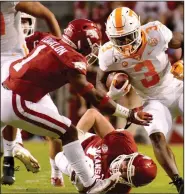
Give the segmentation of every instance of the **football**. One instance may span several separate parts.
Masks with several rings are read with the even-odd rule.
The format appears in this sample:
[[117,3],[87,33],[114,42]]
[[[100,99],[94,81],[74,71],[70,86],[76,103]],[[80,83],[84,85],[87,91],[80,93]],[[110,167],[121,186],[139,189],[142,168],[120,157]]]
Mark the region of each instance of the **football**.
[[111,85],[111,84],[113,80],[113,86],[114,84],[115,88],[119,89],[122,88],[122,87],[127,80],[129,80],[129,78],[127,74],[123,73],[112,72],[114,73],[110,73],[107,78],[106,83],[106,87],[109,89]]

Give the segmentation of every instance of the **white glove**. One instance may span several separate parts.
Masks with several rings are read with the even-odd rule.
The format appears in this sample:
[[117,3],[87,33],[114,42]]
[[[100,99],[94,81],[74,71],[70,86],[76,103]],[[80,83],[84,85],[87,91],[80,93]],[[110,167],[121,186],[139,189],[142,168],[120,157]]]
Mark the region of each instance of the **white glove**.
[[113,85],[114,81],[118,75],[117,73],[113,80],[110,87],[108,92],[107,93],[108,96],[114,100],[116,100],[122,96],[126,95],[130,90],[131,88],[131,83],[130,85],[128,79],[123,86],[121,86],[123,87],[119,89],[115,88],[114,83]]

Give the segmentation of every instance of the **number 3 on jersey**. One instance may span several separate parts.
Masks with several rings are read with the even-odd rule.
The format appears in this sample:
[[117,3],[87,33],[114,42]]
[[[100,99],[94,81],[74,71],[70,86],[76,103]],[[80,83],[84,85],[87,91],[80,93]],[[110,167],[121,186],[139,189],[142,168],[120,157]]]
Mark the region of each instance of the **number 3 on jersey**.
[[141,82],[145,88],[148,88],[155,85],[159,82],[160,78],[156,71],[155,72],[155,68],[154,66],[150,60],[147,60],[141,63],[136,64],[136,66],[134,68],[136,72],[138,72],[144,69],[145,68],[147,68],[148,71],[145,73],[144,74],[146,78],[141,80]]

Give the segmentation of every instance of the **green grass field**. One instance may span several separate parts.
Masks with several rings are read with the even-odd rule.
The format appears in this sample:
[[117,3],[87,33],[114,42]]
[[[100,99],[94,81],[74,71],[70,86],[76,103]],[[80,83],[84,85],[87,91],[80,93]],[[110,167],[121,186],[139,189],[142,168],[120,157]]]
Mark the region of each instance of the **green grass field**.
[[[20,166],[20,170],[16,172],[16,183],[12,186],[1,186],[1,193],[15,194],[16,193],[27,193],[25,194],[31,193],[35,194],[36,193],[45,193],[49,194],[58,193],[77,193],[74,188],[70,183],[67,177],[65,177],[65,188],[56,188],[50,185],[50,167],[48,153],[48,146],[46,142],[26,142],[25,147],[29,149],[36,158],[37,158],[41,165],[41,171],[37,174],[32,174],[31,172],[27,172],[24,166],[20,161],[16,160],[16,166]],[[158,164],[158,174],[156,179],[152,183],[147,186],[133,189],[131,193],[177,193],[175,187],[169,184],[170,180],[168,177]],[[170,146],[174,152],[178,166],[181,176],[183,173],[183,146],[177,145]],[[139,146],[139,151],[151,157],[155,160],[151,146],[146,145],[144,146]]]

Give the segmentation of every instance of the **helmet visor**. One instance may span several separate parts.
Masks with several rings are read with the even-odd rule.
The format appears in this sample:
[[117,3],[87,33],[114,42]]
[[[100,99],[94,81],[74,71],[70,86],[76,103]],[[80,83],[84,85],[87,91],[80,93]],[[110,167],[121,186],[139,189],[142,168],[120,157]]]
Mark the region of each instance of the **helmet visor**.
[[121,47],[121,46],[125,46],[130,44],[136,40],[138,38],[139,34],[138,30],[136,31],[135,31],[129,34],[121,36],[122,37],[110,37],[110,38],[114,45]]
[[132,175],[133,177],[135,172],[135,168],[132,164],[134,159],[138,154],[139,153],[132,153],[134,154],[126,155],[122,155],[118,156],[115,160],[113,160],[110,166],[110,170],[111,174],[113,174],[117,172],[120,172],[121,174],[119,182],[123,184],[125,184],[129,186],[134,187],[133,183],[132,182]]

